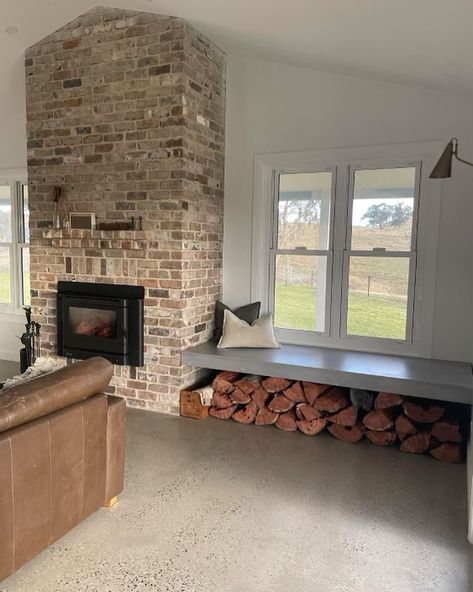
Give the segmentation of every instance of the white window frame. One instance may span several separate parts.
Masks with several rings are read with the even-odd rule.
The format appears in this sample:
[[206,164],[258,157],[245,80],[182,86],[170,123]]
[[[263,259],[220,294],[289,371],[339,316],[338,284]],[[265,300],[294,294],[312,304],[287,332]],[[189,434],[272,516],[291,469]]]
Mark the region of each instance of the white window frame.
[[[280,175],[295,173],[307,173],[330,172],[332,176],[329,222],[329,243],[326,249],[307,249],[296,254],[300,256],[322,255],[327,257],[327,281],[326,285],[324,331],[309,331],[293,329],[278,329],[280,340],[290,340],[294,336],[304,339],[315,333],[321,336],[329,336],[331,328],[331,317],[330,313],[332,297],[331,282],[333,271],[333,242],[335,217],[334,212],[334,207],[336,196],[336,176],[337,172],[335,167],[330,167],[315,169],[308,169],[304,166],[298,166],[282,169],[274,169],[272,177],[272,210],[271,215],[272,225],[269,270],[269,286],[274,285],[276,269],[276,255],[295,255],[295,249],[277,249],[278,233],[279,179]],[[274,290],[270,289],[268,295],[268,310],[274,311]]]
[[[251,283],[251,300],[261,300],[263,312],[273,312],[272,294],[274,271],[273,258],[275,217],[275,200],[277,196],[279,173],[333,170],[336,166],[336,174],[333,178],[335,195],[332,205],[333,219],[331,246],[333,255],[332,266],[332,281],[327,294],[330,321],[323,334],[312,331],[276,329],[277,337],[281,342],[354,350],[431,357],[432,349],[438,235],[442,183],[427,177],[444,142],[429,142],[258,155],[255,158],[253,209]],[[354,171],[360,168],[390,168],[415,165],[417,198],[413,222],[412,245],[415,273],[410,275],[408,294],[408,338],[404,341],[380,338],[347,335],[345,313],[342,304],[347,296],[348,282],[348,253],[350,248],[352,187]]]
[[11,243],[4,243],[0,242],[0,246],[10,246],[10,285],[11,303],[0,303],[0,315],[2,319],[7,320],[10,318],[15,321],[19,317],[24,318],[23,305],[23,294],[22,261],[21,252],[22,248],[30,246],[28,243],[23,242],[22,227],[22,186],[27,184],[27,172],[23,169],[0,169],[0,185],[5,186],[10,186],[11,202],[12,207],[11,211],[12,221],[12,238]]

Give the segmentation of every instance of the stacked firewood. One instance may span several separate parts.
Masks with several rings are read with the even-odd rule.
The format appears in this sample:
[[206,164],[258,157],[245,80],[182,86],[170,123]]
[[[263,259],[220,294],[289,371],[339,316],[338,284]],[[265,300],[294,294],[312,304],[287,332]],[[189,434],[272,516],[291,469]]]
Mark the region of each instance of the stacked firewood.
[[271,425],[286,431],[299,431],[311,437],[326,429],[334,437],[346,442],[355,443],[365,437],[373,444],[381,446],[399,445],[401,451],[411,453],[430,453],[435,459],[451,462],[461,462],[463,458],[463,447],[464,439],[460,425],[458,409],[439,403],[385,392],[373,393],[361,390],[359,398],[356,391],[328,385],[273,377],[245,376],[233,371],[223,371],[216,376],[212,384],[214,392],[209,414],[213,417],[224,420],[232,419],[242,424]]

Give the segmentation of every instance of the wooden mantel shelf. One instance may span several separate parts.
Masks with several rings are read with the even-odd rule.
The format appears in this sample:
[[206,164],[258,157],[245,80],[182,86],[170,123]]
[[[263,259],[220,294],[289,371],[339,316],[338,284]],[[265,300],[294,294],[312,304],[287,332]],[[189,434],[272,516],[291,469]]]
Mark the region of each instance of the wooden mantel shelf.
[[330,384],[339,386],[391,392],[411,396],[421,397],[468,404],[473,404],[473,377],[471,364],[467,363],[378,354],[293,345],[284,345],[279,350],[263,349],[218,349],[215,343],[208,342],[183,351],[182,358],[185,365],[218,370],[231,370],[245,373],[272,376]]

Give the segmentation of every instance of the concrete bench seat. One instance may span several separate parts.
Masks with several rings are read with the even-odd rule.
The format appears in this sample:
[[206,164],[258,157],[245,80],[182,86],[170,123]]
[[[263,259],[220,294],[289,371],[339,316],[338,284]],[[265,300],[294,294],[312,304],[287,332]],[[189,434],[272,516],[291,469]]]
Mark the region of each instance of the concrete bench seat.
[[339,386],[391,392],[411,396],[421,397],[473,405],[473,377],[471,364],[468,363],[379,354],[284,344],[280,350],[262,349],[218,349],[212,341],[191,348],[183,352],[183,363],[189,366],[219,370],[232,370],[250,374],[256,374],[323,383]]

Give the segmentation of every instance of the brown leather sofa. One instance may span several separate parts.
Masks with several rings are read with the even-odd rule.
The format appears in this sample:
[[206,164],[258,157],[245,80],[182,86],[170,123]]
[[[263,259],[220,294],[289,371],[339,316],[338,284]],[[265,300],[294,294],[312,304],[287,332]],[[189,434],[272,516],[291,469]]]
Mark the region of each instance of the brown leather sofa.
[[112,376],[113,367],[107,360],[96,357],[64,368],[21,385],[0,391],[0,582],[103,505],[108,506],[123,488],[126,408],[124,400],[103,394]]

